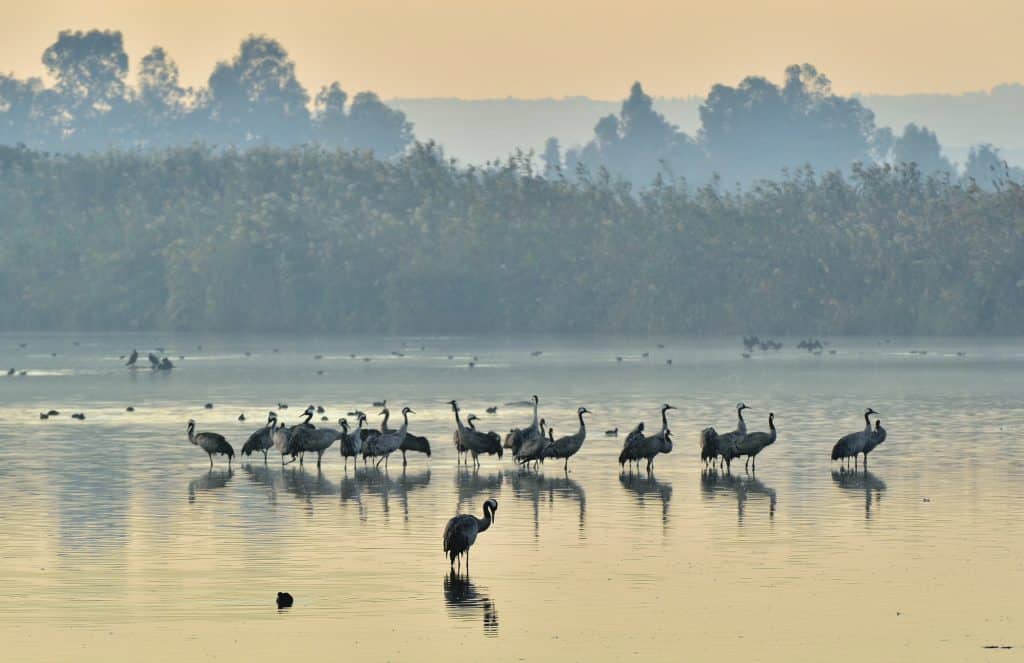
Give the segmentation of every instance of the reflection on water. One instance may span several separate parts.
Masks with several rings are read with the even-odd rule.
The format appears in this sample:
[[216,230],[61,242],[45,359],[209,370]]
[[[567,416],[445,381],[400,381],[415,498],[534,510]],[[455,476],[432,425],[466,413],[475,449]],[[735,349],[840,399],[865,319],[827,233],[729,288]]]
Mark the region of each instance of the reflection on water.
[[877,505],[881,502],[882,492],[886,490],[886,483],[876,475],[866,470],[861,471],[841,469],[831,471],[831,476],[834,483],[843,491],[849,491],[862,494],[865,502],[865,519],[871,519],[873,503]]
[[460,512],[469,506],[499,493],[503,484],[504,476],[502,471],[484,474],[480,469],[461,465],[456,470],[454,475],[457,495],[457,506],[456,511]]
[[490,637],[498,636],[499,627],[498,614],[494,603],[489,596],[471,581],[468,576],[464,576],[452,571],[445,575],[443,585],[445,601],[449,614],[453,619],[468,621],[477,619],[482,617],[484,635]]
[[581,537],[585,531],[586,517],[586,493],[579,483],[565,475],[552,477],[525,469],[521,469],[508,475],[514,498],[529,503],[533,517],[533,535],[538,538],[540,525],[540,506],[542,501],[553,508],[562,501],[578,504],[578,531]]
[[223,488],[225,488],[234,474],[234,470],[228,469],[220,470],[212,469],[191,480],[188,484],[188,502],[195,502],[198,494]]
[[[41,641],[55,648],[53,660],[135,659],[159,648],[167,660],[188,660],[195,647],[213,648],[229,633],[248,660],[279,660],[345,649],[361,660],[405,660],[440,650],[453,659],[740,659],[971,660],[986,642],[1005,642],[1024,629],[1024,576],[1018,555],[1024,536],[1024,445],[1010,444],[1024,419],[1024,343],[997,342],[970,347],[967,358],[894,354],[891,346],[845,339],[836,357],[784,351],[741,359],[732,341],[595,341],[432,339],[413,342],[428,349],[394,357],[396,339],[279,339],[185,338],[93,337],[74,349],[63,335],[22,338],[54,358],[54,375],[0,382],[0,559],[0,583],[11,600],[0,602],[0,639],[9,660],[32,660]],[[321,469],[241,457],[233,472],[221,458],[212,469],[183,433],[186,420],[224,435],[237,450],[273,407],[291,425],[309,402],[321,405],[331,422],[378,399],[415,409],[409,430],[433,440],[452,439],[451,397],[483,417],[487,430],[505,431],[530,421],[531,408],[505,406],[538,393],[541,415],[557,430],[576,430],[576,407],[592,409],[594,431],[656,423],[658,404],[670,401],[677,447],[657,462],[657,476],[618,470],[622,438],[589,438],[565,475],[558,463],[528,471],[487,456],[479,469],[458,466],[451,445],[437,444],[432,460],[387,471],[326,454]],[[790,412],[776,442],[758,458],[758,473],[702,472],[694,439],[707,424],[730,431],[739,399],[760,411]],[[445,577],[443,606],[438,603],[436,580],[450,568],[440,548],[444,524],[455,512],[477,515],[488,497],[500,502],[494,525],[473,545],[473,579]],[[871,455],[872,472],[830,471],[830,450],[838,436],[859,429],[867,404],[884,412],[889,439]],[[198,354],[172,373],[132,374],[116,359],[125,349],[162,346]],[[0,333],[0,366],[28,366],[19,348]],[[296,595],[296,607],[280,616],[272,598],[283,589]],[[473,372],[446,356],[481,357]],[[835,647],[836,623],[857,636]],[[63,414],[43,421],[37,415],[52,408]],[[64,414],[80,410],[88,419],[76,422]]]
[[669,524],[669,505],[672,498],[672,483],[665,481],[660,481],[652,474],[626,471],[619,474],[619,481],[622,487],[635,496],[638,504],[642,509],[648,500],[655,500],[660,502],[662,514],[662,528],[667,528]]
[[701,490],[706,499],[714,499],[718,493],[730,494],[735,497],[737,504],[737,516],[739,523],[743,523],[746,504],[751,497],[766,497],[768,502],[768,512],[769,518],[774,518],[777,502],[776,491],[751,475],[743,476],[726,472],[721,472],[716,469],[706,469],[701,471]]

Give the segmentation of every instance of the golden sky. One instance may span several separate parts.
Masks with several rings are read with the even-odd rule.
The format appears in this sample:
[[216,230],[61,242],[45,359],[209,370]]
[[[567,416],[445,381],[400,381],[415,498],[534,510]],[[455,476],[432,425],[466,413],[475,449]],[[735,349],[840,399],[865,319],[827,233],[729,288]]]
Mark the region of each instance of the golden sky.
[[204,83],[216,60],[231,57],[244,35],[261,32],[282,41],[296,62],[299,76],[310,90],[337,78],[348,91],[373,89],[385,97],[457,96],[466,98],[587,96],[619,100],[637,78],[656,96],[703,94],[715,82],[733,83],[753,72],[778,80],[785,64],[812,61],[834,81],[837,92],[961,92],[1024,79],[1023,1],[1017,0],[861,0],[830,3],[812,0],[682,2],[657,0],[607,2],[600,0],[277,0],[95,0],[8,0],[0,30],[0,70],[22,76],[43,74],[40,55],[60,29],[109,28],[123,31],[132,64],[153,45],[163,45],[178,63],[186,84]]

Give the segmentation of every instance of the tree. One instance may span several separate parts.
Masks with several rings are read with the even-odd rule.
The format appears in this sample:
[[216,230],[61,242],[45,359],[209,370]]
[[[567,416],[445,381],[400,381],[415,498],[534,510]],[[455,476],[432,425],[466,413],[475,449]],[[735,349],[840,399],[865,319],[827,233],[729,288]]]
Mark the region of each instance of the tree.
[[178,67],[163,48],[155,47],[142,58],[138,78],[138,92],[136,100],[138,126],[136,132],[138,144],[145,146],[170,146],[184,137],[180,135],[182,121],[187,113],[186,102],[189,92],[180,85]]
[[238,53],[231,62],[219,62],[209,80],[208,112],[211,124],[209,136],[215,141],[226,141],[232,144],[267,143],[282,145],[300,143],[308,139],[309,115],[307,107],[309,99],[307,92],[296,78],[294,63],[279,42],[264,36],[251,35],[242,42]]
[[953,173],[954,169],[952,165],[942,154],[940,145],[936,135],[926,127],[910,123],[904,129],[903,134],[893,142],[892,151],[892,161],[897,164],[904,163],[914,163],[920,172],[926,175],[930,175],[938,173]]
[[349,125],[346,113],[346,103],[349,97],[338,82],[334,82],[329,86],[322,87],[316,98],[314,114],[315,132],[318,140],[323,144],[336,147],[344,147],[348,140]]
[[965,168],[964,179],[973,182],[982,189],[991,191],[1004,186],[1007,182],[1012,181],[1019,184],[1024,183],[1024,169],[1010,166],[1001,156],[998,149],[989,144],[981,144],[970,149],[968,158]]
[[406,119],[405,114],[384,104],[374,92],[361,92],[354,97],[348,116],[349,130],[347,148],[372,151],[381,158],[390,158],[401,154],[412,141],[413,135],[412,125]]
[[546,179],[557,179],[562,172],[561,153],[559,141],[556,137],[549,137],[545,142],[545,144],[541,159],[544,165],[544,169],[543,174]]
[[78,149],[98,149],[118,142],[120,128],[125,126],[124,110],[128,103],[126,81],[128,58],[124,50],[120,31],[63,31],[59,33],[57,41],[44,51],[42,61],[50,75],[55,78],[55,107],[50,110],[61,128],[64,140]]
[[777,177],[782,169],[809,165],[819,171],[849,167],[852,163],[869,159],[875,130],[873,113],[854,99],[834,95],[828,78],[810,64],[787,66],[783,85],[779,87],[762,77],[746,77],[736,88],[720,84],[713,87],[700,111],[702,125],[700,139],[710,156],[714,169],[731,180],[741,182]]

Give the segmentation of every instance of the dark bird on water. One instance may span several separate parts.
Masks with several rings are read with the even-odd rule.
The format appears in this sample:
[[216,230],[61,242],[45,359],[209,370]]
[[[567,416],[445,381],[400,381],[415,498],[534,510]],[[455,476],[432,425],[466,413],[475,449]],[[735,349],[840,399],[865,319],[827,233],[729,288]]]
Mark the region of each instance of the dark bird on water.
[[133,349],[125,365],[130,367],[135,365],[137,360],[139,356],[137,349]]
[[276,602],[278,609],[282,609],[289,608],[293,606],[294,600],[291,594],[287,592],[277,592]]
[[241,453],[244,456],[248,456],[255,452],[262,452],[266,463],[268,451],[273,447],[273,439],[272,434],[277,422],[277,414],[271,411],[268,414],[267,422],[265,426],[252,433],[242,448]]
[[738,442],[737,446],[738,456],[747,456],[746,470],[749,464],[753,463],[753,468],[756,472],[756,457],[762,450],[776,441],[777,437],[777,432],[774,422],[774,413],[769,413],[769,424],[770,432],[754,432],[748,434]]
[[195,433],[196,426],[195,421],[190,419],[187,425],[188,438],[191,443],[200,447],[209,455],[211,469],[213,465],[213,455],[218,454],[227,455],[229,462],[229,468],[234,455],[234,451],[232,447],[223,436],[217,433],[207,432]]
[[859,454],[864,451],[872,436],[872,427],[870,419],[871,414],[880,414],[869,407],[864,413],[865,425],[864,429],[844,436],[837,441],[833,448],[831,456],[831,461],[847,459],[853,457],[855,461],[855,469],[857,466],[857,459]]
[[469,552],[479,533],[487,530],[492,524],[498,505],[497,501],[492,498],[485,501],[483,507],[484,517],[481,519],[469,514],[456,515],[448,521],[443,534],[443,550],[450,561],[450,566],[453,570],[457,559],[461,570],[461,556],[465,555],[467,566],[467,575],[469,571]]

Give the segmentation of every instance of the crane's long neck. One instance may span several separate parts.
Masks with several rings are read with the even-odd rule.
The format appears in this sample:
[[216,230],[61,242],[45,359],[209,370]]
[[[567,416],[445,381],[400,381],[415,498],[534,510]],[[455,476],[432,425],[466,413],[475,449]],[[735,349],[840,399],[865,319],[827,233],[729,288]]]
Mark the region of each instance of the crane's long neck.
[[737,412],[738,418],[738,423],[737,430],[745,435],[746,432],[746,424],[742,414],[743,408],[738,408]]
[[577,414],[580,422],[579,433],[581,435],[585,435],[586,430],[585,425],[583,414],[585,413],[581,412]]
[[[465,430],[465,427],[461,421],[458,407],[453,404],[453,409],[458,430],[463,431]],[[470,422],[470,426],[472,426],[472,422]]]
[[390,411],[386,408],[384,411],[384,416],[381,427],[382,432],[388,430],[388,423],[390,415]]
[[408,426],[408,413],[403,411],[403,423],[399,431],[403,436],[406,434]]
[[195,428],[194,424],[190,424],[187,428],[188,437],[189,441],[193,444],[197,444],[195,436]]
[[773,442],[776,440],[777,435],[777,431],[774,422],[774,416],[772,413],[769,418],[770,437],[770,441]]
[[485,507],[484,510],[484,518],[478,520],[478,532],[482,532],[488,529],[491,525],[492,521],[492,517],[489,509]]
[[865,417],[866,427],[865,429],[868,434],[872,433],[871,432],[871,422],[869,417],[870,413],[869,412],[865,412],[864,419]]
[[661,432],[663,435],[668,429],[667,416],[667,412],[668,408],[662,408],[662,416],[663,426]]
[[532,427],[537,430],[539,426],[538,411],[538,403],[535,399],[533,407],[533,420]]

